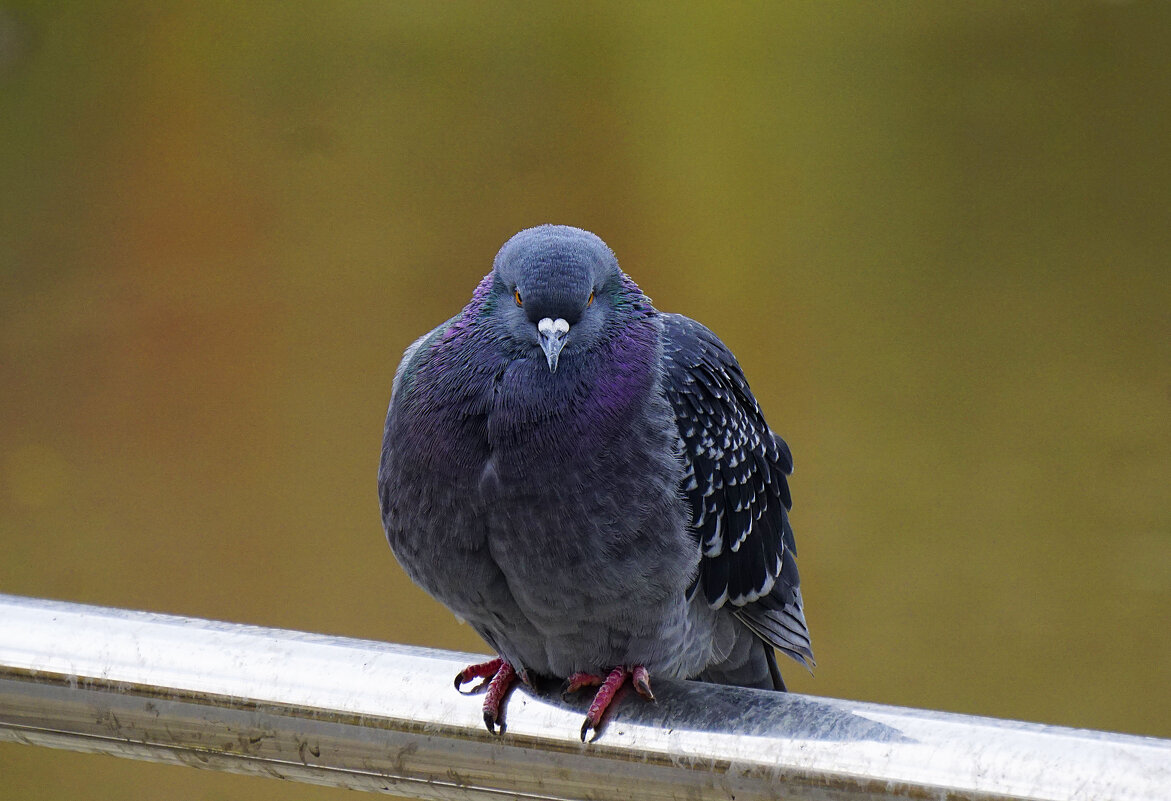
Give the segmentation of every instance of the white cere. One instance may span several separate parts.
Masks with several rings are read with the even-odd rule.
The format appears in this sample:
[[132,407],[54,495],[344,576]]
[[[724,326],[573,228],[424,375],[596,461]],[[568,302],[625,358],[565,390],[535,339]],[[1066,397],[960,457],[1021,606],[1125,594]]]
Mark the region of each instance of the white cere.
[[563,318],[557,318],[556,320],[549,318],[543,318],[538,323],[537,327],[539,332],[547,336],[563,335],[569,331],[570,327],[569,323]]

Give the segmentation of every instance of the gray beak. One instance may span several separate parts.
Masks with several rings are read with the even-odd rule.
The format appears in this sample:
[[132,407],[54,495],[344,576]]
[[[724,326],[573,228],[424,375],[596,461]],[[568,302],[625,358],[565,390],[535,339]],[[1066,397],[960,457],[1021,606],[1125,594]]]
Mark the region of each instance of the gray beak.
[[570,327],[567,321],[561,318],[554,320],[550,318],[543,318],[537,323],[540,345],[546,356],[551,374],[556,372],[560,353],[565,344]]

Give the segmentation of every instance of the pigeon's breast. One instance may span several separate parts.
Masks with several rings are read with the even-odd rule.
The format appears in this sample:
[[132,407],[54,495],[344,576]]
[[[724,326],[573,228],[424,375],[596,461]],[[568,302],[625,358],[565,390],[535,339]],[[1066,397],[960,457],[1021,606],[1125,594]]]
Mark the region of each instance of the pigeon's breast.
[[525,614],[547,633],[564,620],[567,604],[576,619],[616,620],[640,604],[657,610],[664,599],[682,597],[699,561],[698,549],[688,531],[679,486],[682,473],[673,414],[662,395],[657,372],[649,366],[607,357],[550,373],[544,363],[512,362],[503,374],[487,427],[491,455],[482,474],[481,491],[489,548]]
[[508,364],[498,377],[487,422],[486,437],[496,468],[506,480],[521,480],[528,474],[569,464],[591,461],[598,450],[606,447],[636,424],[655,385],[651,376],[612,376],[572,369],[551,373],[543,360],[519,359]]

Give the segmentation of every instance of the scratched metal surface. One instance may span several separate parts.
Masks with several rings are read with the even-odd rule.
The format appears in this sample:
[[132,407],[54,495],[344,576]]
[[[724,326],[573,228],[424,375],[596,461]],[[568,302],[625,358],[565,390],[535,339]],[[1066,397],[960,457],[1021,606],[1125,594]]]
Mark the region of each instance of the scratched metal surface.
[[516,690],[507,708],[507,732],[498,738],[483,729],[478,699],[455,692],[451,679],[471,655],[272,629],[0,595],[0,739],[433,799],[498,799],[504,796],[557,799],[643,798],[652,799],[818,799],[883,798],[1171,799],[1171,741],[803,696],[673,682],[656,683],[657,703],[648,704],[633,695],[623,698],[596,743],[582,744],[577,735],[586,701]]

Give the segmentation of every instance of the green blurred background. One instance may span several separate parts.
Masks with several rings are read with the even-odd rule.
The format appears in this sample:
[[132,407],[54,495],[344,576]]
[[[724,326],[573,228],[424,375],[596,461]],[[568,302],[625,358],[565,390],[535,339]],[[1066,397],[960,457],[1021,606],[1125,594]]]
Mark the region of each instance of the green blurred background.
[[[790,441],[797,461],[794,516],[818,674],[785,669],[796,691],[1171,737],[1171,48],[1171,3],[911,2],[729,5],[408,3],[180,4],[119,2],[6,3],[0,15],[0,591],[451,648],[484,650],[476,635],[406,581],[382,539],[373,481],[393,368],[406,344],[460,308],[501,243],[518,229],[547,221],[577,224],[600,234],[658,306],[703,320],[736,351],[773,426]],[[0,798],[340,798],[340,791],[0,743]]]

